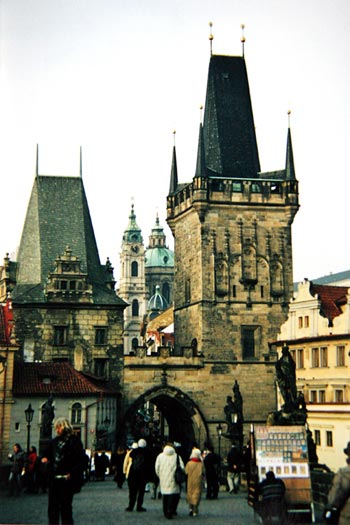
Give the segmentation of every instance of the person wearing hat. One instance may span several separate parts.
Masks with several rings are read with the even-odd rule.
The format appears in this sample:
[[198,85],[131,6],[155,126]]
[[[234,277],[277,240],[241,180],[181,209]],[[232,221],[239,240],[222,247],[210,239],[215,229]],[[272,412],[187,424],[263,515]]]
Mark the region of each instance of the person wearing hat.
[[335,509],[339,515],[338,525],[350,525],[350,442],[348,442],[347,446],[344,450],[346,457],[347,466],[338,470],[333,479],[332,486],[328,495],[328,505],[330,509]]
[[136,504],[136,508],[137,512],[144,512],[147,510],[143,507],[143,503],[146,485],[150,478],[151,460],[149,452],[147,448],[147,443],[145,439],[142,438],[138,440],[137,447],[131,449],[130,455],[131,463],[128,475],[129,497],[129,505],[125,510],[131,512]]
[[201,499],[202,486],[203,472],[204,468],[203,463],[201,456],[201,451],[197,448],[193,448],[190,458],[186,465],[185,469],[187,476],[187,502],[189,505],[190,511],[189,516],[197,516],[199,504]]

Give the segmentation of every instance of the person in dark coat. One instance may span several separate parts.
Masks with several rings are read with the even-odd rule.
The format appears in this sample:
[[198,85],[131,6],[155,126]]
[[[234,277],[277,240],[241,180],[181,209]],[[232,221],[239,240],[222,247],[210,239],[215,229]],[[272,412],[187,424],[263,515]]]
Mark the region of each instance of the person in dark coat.
[[218,499],[219,483],[219,475],[221,460],[220,456],[214,452],[213,446],[209,445],[207,448],[207,453],[204,459],[204,463],[206,478],[207,490],[206,499]]
[[26,455],[19,443],[15,443],[13,446],[13,454],[9,454],[8,457],[12,463],[10,471],[9,484],[9,494],[11,497],[14,493],[16,496],[20,496],[22,491],[22,474],[24,473],[24,469],[26,460]]
[[285,493],[285,483],[280,479],[275,477],[274,472],[270,471],[266,475],[266,479],[259,483],[258,488],[258,492],[261,503],[261,513],[264,525],[272,525],[274,522],[274,518],[278,518],[278,524],[283,525],[287,523],[287,517],[286,506],[284,497]]
[[129,496],[129,504],[125,511],[132,511],[136,502],[136,512],[145,512],[146,510],[143,506],[143,502],[146,485],[150,478],[150,474],[151,460],[149,451],[147,448],[147,442],[143,439],[138,440],[138,447],[130,451],[131,466],[128,474]]
[[227,456],[227,481],[229,489],[230,494],[238,492],[240,484],[240,473],[241,469],[242,457],[236,445],[232,445],[231,449]]
[[51,440],[48,450],[47,456],[42,458],[42,462],[48,464],[49,474],[49,486],[48,509],[49,525],[55,525],[61,523],[67,525],[73,525],[72,503],[74,494],[80,491],[84,481],[84,468],[85,462],[83,445],[80,439],[73,433],[73,429],[67,419],[60,417],[55,420],[54,426],[57,436]]
[[111,460],[111,467],[114,474],[114,480],[117,484],[118,488],[121,489],[125,480],[125,475],[123,471],[123,467],[124,461],[126,454],[126,449],[122,446],[118,446],[117,451],[112,455]]

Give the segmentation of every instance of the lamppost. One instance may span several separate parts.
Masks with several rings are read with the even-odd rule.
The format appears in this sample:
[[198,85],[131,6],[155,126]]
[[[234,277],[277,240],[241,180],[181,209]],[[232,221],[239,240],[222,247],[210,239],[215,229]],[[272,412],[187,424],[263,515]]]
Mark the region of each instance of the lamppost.
[[31,404],[30,402],[28,406],[25,410],[25,416],[27,424],[27,452],[29,452],[30,442],[30,433],[31,423],[33,419],[34,411],[31,406]]
[[221,439],[223,427],[222,427],[221,423],[219,423],[216,428],[218,437],[218,454],[221,458]]

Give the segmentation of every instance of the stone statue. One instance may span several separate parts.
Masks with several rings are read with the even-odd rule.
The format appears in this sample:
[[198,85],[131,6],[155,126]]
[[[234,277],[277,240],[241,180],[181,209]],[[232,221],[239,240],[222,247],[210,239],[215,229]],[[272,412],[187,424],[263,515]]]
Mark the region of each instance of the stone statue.
[[294,408],[298,399],[296,383],[296,366],[287,346],[282,347],[282,355],[275,365],[277,381],[281,394],[285,403],[283,407],[285,412],[291,412]]
[[52,424],[54,417],[53,395],[52,397],[51,393],[48,399],[42,407],[42,414],[41,437],[43,438],[52,438]]
[[237,423],[243,423],[243,399],[239,389],[239,385],[237,381],[236,379],[233,388],[235,413],[237,414]]
[[234,418],[235,411],[235,407],[232,398],[232,396],[227,396],[226,403],[224,410],[226,419],[227,427],[227,432],[229,435],[232,431],[233,424],[235,423]]

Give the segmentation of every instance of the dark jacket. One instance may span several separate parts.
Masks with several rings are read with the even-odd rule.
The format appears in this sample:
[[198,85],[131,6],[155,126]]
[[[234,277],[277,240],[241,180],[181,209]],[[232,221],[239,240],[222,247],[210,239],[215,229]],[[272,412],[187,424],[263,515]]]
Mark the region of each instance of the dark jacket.
[[242,458],[242,456],[237,447],[232,447],[230,451],[227,456],[227,468],[228,472],[240,472],[241,468]]
[[79,492],[84,482],[84,476],[85,454],[81,440],[73,434],[71,435],[63,435],[55,437],[51,442],[48,453],[49,467],[49,476],[52,483],[59,476],[63,476],[69,474],[70,478],[68,482],[73,493]]

